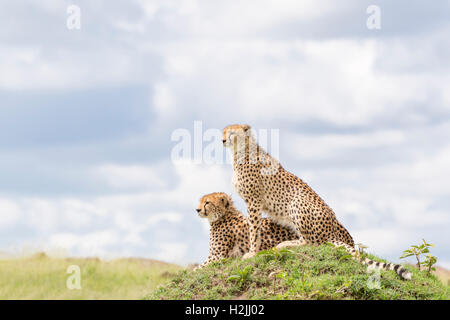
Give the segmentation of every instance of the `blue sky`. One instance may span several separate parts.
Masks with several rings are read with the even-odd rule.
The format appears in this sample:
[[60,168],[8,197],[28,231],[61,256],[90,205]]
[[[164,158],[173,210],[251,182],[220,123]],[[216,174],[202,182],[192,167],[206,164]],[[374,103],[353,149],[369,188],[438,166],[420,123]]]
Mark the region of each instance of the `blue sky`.
[[[371,252],[396,261],[404,249],[423,238],[437,245],[433,251],[443,266],[450,267],[450,239],[446,233],[450,226],[450,36],[450,1],[311,1],[198,1],[194,0],[166,1],[6,1],[0,3],[0,253],[12,254],[25,250],[44,250],[80,256],[94,255],[109,258],[121,256],[141,256],[180,263],[201,262],[208,254],[208,226],[196,216],[195,207],[203,194],[215,191],[230,192],[241,211],[246,208],[231,186],[232,167],[226,164],[175,163],[170,156],[175,143],[170,137],[176,129],[186,129],[193,134],[194,120],[202,121],[203,130],[220,129],[231,123],[250,123],[254,129],[278,129],[280,133],[279,157],[284,167],[308,182],[328,203],[356,240],[369,246]],[[67,6],[77,4],[81,10],[81,30],[70,30],[66,28]],[[369,30],[366,26],[368,5],[378,5],[381,10],[381,30]]]

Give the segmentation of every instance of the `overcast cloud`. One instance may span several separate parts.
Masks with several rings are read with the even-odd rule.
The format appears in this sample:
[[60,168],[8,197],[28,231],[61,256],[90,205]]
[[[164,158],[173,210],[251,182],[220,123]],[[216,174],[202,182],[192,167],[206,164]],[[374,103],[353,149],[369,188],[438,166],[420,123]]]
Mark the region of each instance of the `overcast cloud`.
[[[52,251],[62,249],[69,255],[110,257],[140,256],[180,263],[201,262],[208,254],[208,226],[196,216],[195,207],[202,194],[222,190],[231,194],[239,208],[245,212],[245,206],[231,186],[231,165],[171,161],[171,152],[176,143],[170,137],[176,129],[184,128],[193,134],[195,120],[202,121],[203,131],[222,128],[231,123],[250,123],[254,129],[280,129],[279,157],[284,167],[308,182],[328,203],[356,240],[369,246],[371,252],[395,261],[408,246],[424,239],[437,245],[433,251],[442,265],[450,268],[450,238],[446,234],[450,226],[450,1],[333,1],[329,0],[237,1],[143,1],[33,1],[7,0],[0,3],[0,251],[15,253],[25,248]],[[66,26],[67,6],[77,4],[81,10],[81,30],[69,30]],[[374,4],[381,8],[381,30],[369,30],[366,25],[368,6]]]

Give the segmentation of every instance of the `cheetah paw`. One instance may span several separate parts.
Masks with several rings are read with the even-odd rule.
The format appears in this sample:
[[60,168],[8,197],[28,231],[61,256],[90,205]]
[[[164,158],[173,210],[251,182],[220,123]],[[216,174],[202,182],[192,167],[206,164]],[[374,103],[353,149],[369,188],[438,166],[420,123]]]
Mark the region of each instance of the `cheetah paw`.
[[246,260],[252,258],[256,256],[256,253],[252,252],[247,252],[249,253],[244,254],[243,259]]
[[280,243],[275,247],[278,249],[301,246],[307,244],[302,240],[295,240],[291,241],[285,241]]

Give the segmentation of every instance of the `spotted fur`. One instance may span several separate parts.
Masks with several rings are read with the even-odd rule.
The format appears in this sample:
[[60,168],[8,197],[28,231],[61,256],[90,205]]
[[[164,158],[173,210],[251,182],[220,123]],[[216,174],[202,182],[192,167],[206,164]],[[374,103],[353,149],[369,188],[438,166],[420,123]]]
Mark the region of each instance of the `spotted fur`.
[[[223,140],[224,146],[230,149],[233,157],[233,184],[239,195],[243,198],[247,205],[250,230],[250,250],[243,258],[254,256],[261,246],[261,240],[263,233],[261,229],[261,211],[266,212],[274,222],[292,228],[301,239],[295,245],[313,244],[317,245],[327,242],[333,243],[338,246],[343,246],[355,257],[357,253],[354,248],[354,243],[353,239],[347,230],[337,219],[332,209],[302,180],[282,167],[276,159],[272,157],[257,144],[253,136],[249,125],[232,125],[225,128],[223,134]],[[402,277],[408,279],[412,275],[405,269],[398,265],[375,263],[368,259],[362,263],[374,264],[387,269],[393,269]],[[293,245],[290,243],[279,246]]]
[[[201,218],[208,218],[210,225],[210,232],[209,255],[206,261],[197,268],[201,268],[214,261],[230,257],[242,256],[249,251],[250,246],[249,239],[249,227],[247,219],[240,211],[236,209],[230,196],[224,193],[219,192],[205,195],[201,199],[197,211]],[[263,218],[261,222],[261,230],[263,234],[261,240],[261,245],[260,249],[264,250],[272,248],[284,241],[299,239],[293,230],[278,225],[267,218]]]

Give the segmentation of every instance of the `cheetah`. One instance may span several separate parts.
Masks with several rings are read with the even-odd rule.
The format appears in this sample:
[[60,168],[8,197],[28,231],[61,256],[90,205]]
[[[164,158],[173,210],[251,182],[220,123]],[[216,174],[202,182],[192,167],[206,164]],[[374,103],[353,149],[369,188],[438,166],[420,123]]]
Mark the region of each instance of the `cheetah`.
[[[197,209],[198,215],[202,218],[208,218],[210,226],[210,234],[209,255],[206,261],[196,268],[194,270],[204,267],[213,262],[225,258],[242,256],[249,251],[250,246],[249,239],[249,230],[247,218],[234,206],[232,199],[228,194],[220,192],[216,192],[203,196]],[[274,223],[268,218],[261,218],[261,230],[263,234],[260,249],[265,250],[272,248],[284,241],[294,240],[299,239],[294,230],[280,226]]]
[[[237,192],[246,203],[248,211],[250,246],[249,252],[244,255],[244,259],[252,258],[260,249],[262,236],[261,225],[261,211],[266,212],[274,222],[295,230],[299,238],[293,241],[281,243],[277,247],[309,245],[318,245],[329,242],[337,246],[343,246],[357,260],[358,254],[355,248],[353,239],[347,230],[337,219],[332,209],[302,180],[282,167],[276,159],[271,156],[257,144],[249,125],[230,125],[223,130],[223,146],[231,150],[233,162],[233,177],[232,182]],[[395,270],[402,278],[411,279],[411,273],[401,266],[395,264],[375,262],[366,258],[362,263],[388,270]]]

